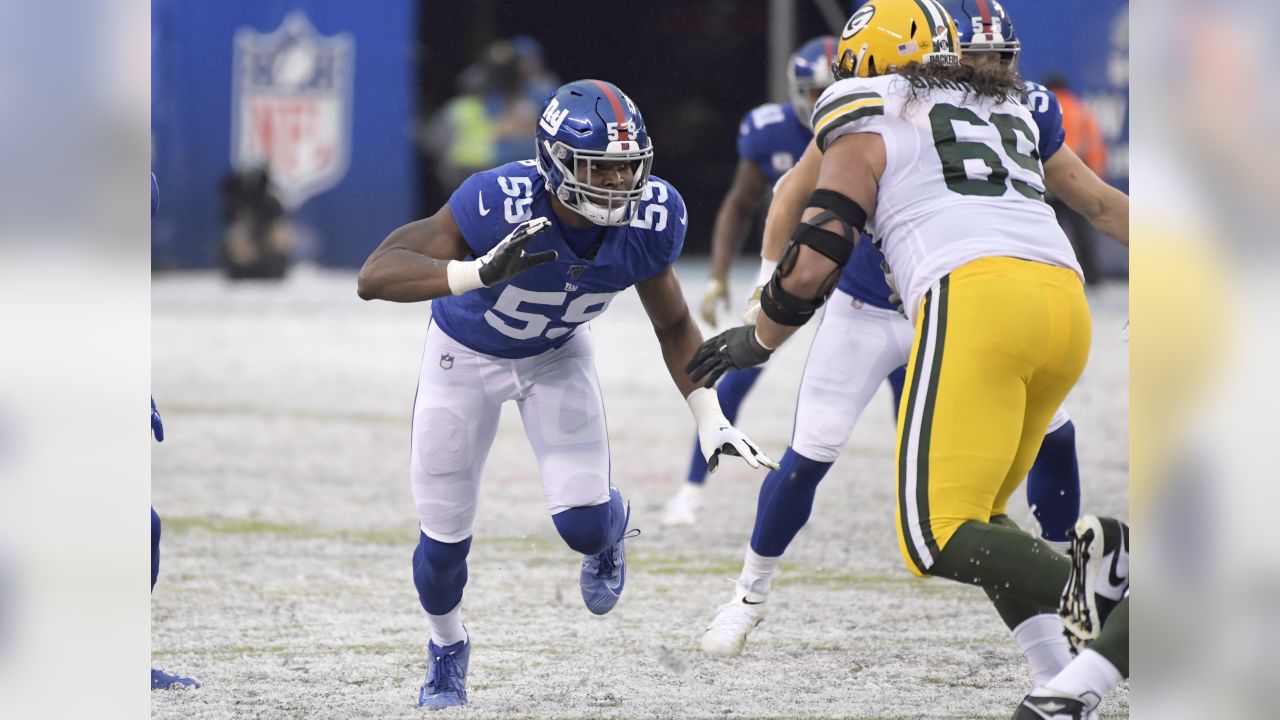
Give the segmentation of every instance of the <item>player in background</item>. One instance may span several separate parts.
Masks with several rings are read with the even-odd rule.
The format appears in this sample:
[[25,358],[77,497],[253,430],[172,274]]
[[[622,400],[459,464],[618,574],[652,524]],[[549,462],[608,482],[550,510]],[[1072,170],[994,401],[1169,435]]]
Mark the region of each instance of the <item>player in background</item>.
[[[810,516],[816,488],[842,450],[867,403],[890,367],[904,372],[912,339],[912,325],[893,308],[898,301],[883,277],[884,257],[865,234],[845,267],[815,338],[810,358],[826,358],[807,363],[799,390],[792,443],[781,460],[783,470],[769,474],[762,485],[753,534],[732,599],[718,609],[703,638],[703,649],[711,654],[738,655],[749,633],[765,617],[772,578],[781,556]],[[1039,86],[1029,83],[1023,100],[1038,127],[1038,154],[1046,163],[1046,182],[1052,190],[1073,199],[1102,228],[1127,244],[1128,198],[1087,171],[1065,145],[1054,98]],[[1079,514],[1079,478],[1073,426],[1065,411],[1058,408],[1028,477],[1028,501],[1041,525],[1042,539],[1065,554],[1070,530]],[[954,4],[964,62],[974,64],[998,62],[1015,68],[1020,45],[1008,16],[999,5],[969,0]],[[801,216],[805,200],[816,187],[822,153],[812,144],[797,167],[779,182],[766,226],[762,265],[772,268]],[[1045,616],[1014,633],[1026,652],[1034,652],[1042,636],[1058,635],[1056,618]],[[747,315],[758,314],[758,304]]]
[[[200,683],[194,679],[165,671],[157,668],[151,668],[151,690],[192,689],[201,687]],[[153,506],[151,512],[151,587],[153,591],[158,577],[160,558],[161,520]],[[164,428],[153,397],[151,403],[151,431],[156,442],[164,442]],[[152,177],[152,217],[154,217],[157,199],[157,193],[154,175]]]
[[609,82],[582,80],[562,86],[543,105],[536,130],[536,160],[518,161],[469,177],[434,216],[395,229],[370,256],[359,273],[359,297],[400,302],[434,301],[413,415],[411,438],[411,483],[421,531],[413,562],[415,584],[430,627],[429,667],[418,705],[435,709],[466,703],[465,681],[471,645],[460,614],[479,483],[503,404],[515,400],[538,462],[545,501],[555,527],[568,546],[583,556],[579,579],[584,602],[595,615],[610,612],[623,590],[629,509],[612,483],[608,438],[589,321],[603,313],[616,294],[634,285],[651,321],[671,377],[693,411],[708,464],[714,470],[721,454],[740,455],[751,467],[777,467],[725,418],[713,391],[697,387],[682,367],[701,340],[672,267],[681,250],[689,218],[676,188],[649,173],[655,154],[641,115],[630,98]]
[[[791,55],[788,65],[789,102],[762,104],[747,113],[740,124],[737,144],[738,160],[731,185],[718,210],[712,233],[712,268],[701,306],[702,319],[712,328],[717,325],[716,308],[717,303],[730,304],[728,272],[749,231],[754,211],[780,177],[794,165],[814,136],[808,124],[811,110],[821,92],[832,82],[831,62],[836,44],[833,36],[820,36],[805,43]],[[664,507],[662,525],[693,525],[702,504],[702,492],[707,474],[707,466],[696,437],[686,480]],[[727,419],[734,423],[744,399],[764,368],[751,368],[728,373],[715,389]],[[773,267],[763,267],[755,285],[761,285],[768,279]]]
[[[1032,115],[1020,102],[1026,88],[1009,63],[961,63],[955,22],[937,0],[873,0],[853,14],[842,33],[835,74],[839,77],[814,108],[815,144],[822,153],[816,187],[762,299],[758,325],[732,329],[702,344],[688,367],[699,382],[712,382],[727,369],[759,365],[826,301],[865,228],[882,251],[915,332],[908,364],[907,393],[899,414],[897,455],[899,544],[908,569],[920,576],[936,575],[983,587],[1030,661],[1038,686],[1061,671],[1069,659],[1051,616],[1071,569],[1066,559],[1014,527],[1006,513],[1007,502],[1032,465],[1053,416],[1085,367],[1090,339],[1090,321],[1078,262],[1044,200],[1045,182]],[[1094,583],[1099,594],[1127,590],[1127,577],[1112,576],[1119,584]]]
[[[166,672],[161,669],[151,668],[151,690],[157,690],[199,688],[201,683],[191,678]],[[158,577],[160,558],[160,542],[162,530],[161,519],[152,506],[151,511],[151,587],[153,591]],[[156,442],[164,442],[164,429],[162,420],[153,398],[151,398],[151,414],[150,418],[152,435]],[[154,221],[158,208],[158,184],[154,174],[150,176],[151,217]]]

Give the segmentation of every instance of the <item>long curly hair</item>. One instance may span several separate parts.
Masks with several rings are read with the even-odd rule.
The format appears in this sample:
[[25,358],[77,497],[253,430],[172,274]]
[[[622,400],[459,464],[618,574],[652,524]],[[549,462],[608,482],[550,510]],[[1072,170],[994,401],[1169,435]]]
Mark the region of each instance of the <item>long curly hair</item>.
[[969,95],[991,99],[996,102],[1003,102],[1016,98],[1023,92],[1024,80],[1011,65],[1003,63],[991,63],[976,65],[965,63],[944,63],[938,62],[923,64],[913,62],[897,70],[897,74],[910,83],[909,102],[915,101],[932,89],[964,90]]

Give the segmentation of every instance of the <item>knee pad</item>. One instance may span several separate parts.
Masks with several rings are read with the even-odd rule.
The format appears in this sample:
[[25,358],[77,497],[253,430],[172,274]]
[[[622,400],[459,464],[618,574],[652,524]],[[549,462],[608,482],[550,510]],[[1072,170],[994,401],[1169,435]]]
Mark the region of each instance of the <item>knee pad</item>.
[[459,604],[468,577],[466,561],[472,541],[470,537],[458,543],[444,543],[431,539],[424,533],[420,533],[420,540],[413,556],[413,573],[421,604],[426,612],[436,615],[446,614]]
[[611,522],[613,500],[592,506],[570,508],[551,516],[559,534],[570,548],[584,555],[594,555],[604,551],[609,543],[609,532]]

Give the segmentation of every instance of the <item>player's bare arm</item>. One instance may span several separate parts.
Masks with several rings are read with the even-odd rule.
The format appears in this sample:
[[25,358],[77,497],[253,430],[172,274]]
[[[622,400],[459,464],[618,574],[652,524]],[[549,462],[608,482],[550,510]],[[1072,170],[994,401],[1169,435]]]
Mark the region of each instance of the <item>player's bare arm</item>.
[[775,185],[765,224],[761,253],[761,265],[755,287],[748,300],[743,317],[744,324],[756,325],[759,312],[761,295],[764,285],[768,283],[789,240],[792,231],[801,220],[806,200],[816,187],[822,156],[815,143],[811,141],[796,165],[781,177]]
[[673,268],[669,267],[662,272],[636,284],[636,290],[652,324],[657,337],[667,366],[673,380],[683,396],[687,397],[697,386],[684,370],[684,364],[702,341],[701,333],[692,319]]
[[451,260],[463,260],[470,252],[447,205],[430,217],[401,226],[388,235],[369,257],[359,271],[357,295],[363,300],[379,299],[397,302],[415,302],[429,300],[450,294],[446,267]]
[[430,218],[403,226],[392,233],[364,264],[358,276],[358,295],[363,299],[382,299],[397,302],[415,302],[453,295],[502,283],[529,268],[558,258],[555,250],[528,254],[523,249],[531,238],[550,227],[550,221],[544,217],[534,218],[519,225],[482,257],[469,261],[463,260],[470,251],[447,205]]
[[[886,164],[886,152],[883,139],[874,133],[853,133],[836,139],[821,157],[816,189],[839,192],[862,207],[869,216],[874,214],[878,183]],[[801,245],[793,268],[780,277],[780,287],[792,295],[808,300],[819,300],[821,295],[832,287],[832,274],[841,271],[836,263],[811,247]],[[757,324],[756,338],[765,348],[777,348],[797,330],[798,326],[782,325],[763,313]],[[837,233],[845,232],[839,220],[834,217],[817,227]],[[809,206],[802,213],[801,220],[806,221],[824,212],[820,207]],[[856,237],[862,231],[858,227]]]
[[762,296],[762,311],[755,326],[746,325],[721,333],[700,345],[686,368],[695,381],[709,388],[727,371],[762,365],[777,348],[814,314],[834,288],[840,274],[870,215],[874,213],[878,184],[887,162],[883,139],[875,133],[854,133],[835,139],[823,156],[816,189],[809,198],[790,245]]
[[733,181],[718,210],[712,234],[712,264],[710,281],[702,302],[701,313],[704,320],[711,325],[716,324],[716,304],[721,301],[728,310],[730,303],[727,276],[733,260],[741,248],[749,229],[752,211],[768,190],[768,182],[760,169],[748,160],[740,159],[736,167]]
[[1044,165],[1046,188],[1073,209],[1086,217],[1099,230],[1127,247],[1129,228],[1129,199],[1126,194],[1106,183],[1089,168],[1070,147],[1063,145]]
[[763,466],[776,469],[778,465],[726,419],[714,391],[697,386],[684,366],[702,341],[701,333],[690,315],[673,268],[669,267],[661,273],[634,285],[657,335],[667,367],[675,383],[688,402],[698,427],[699,441],[710,471],[715,472],[721,454],[741,456],[753,469]]
[[774,194],[766,217],[761,254],[761,258],[776,264],[781,257],[793,231],[802,218],[806,200],[816,187],[822,163],[822,153],[812,140],[797,164],[780,179],[774,189]]

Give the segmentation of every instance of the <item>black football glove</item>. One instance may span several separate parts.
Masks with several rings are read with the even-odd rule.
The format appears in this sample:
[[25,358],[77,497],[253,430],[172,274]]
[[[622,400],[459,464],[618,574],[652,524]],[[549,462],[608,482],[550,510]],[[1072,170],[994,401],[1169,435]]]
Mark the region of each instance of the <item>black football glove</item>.
[[480,259],[479,278],[486,288],[509,279],[530,268],[557,259],[557,251],[551,250],[528,254],[522,250],[530,239],[550,227],[551,223],[546,217],[539,217],[522,223]]
[[702,343],[685,369],[694,382],[708,388],[712,387],[721,376],[731,369],[743,369],[760,365],[768,360],[773,351],[760,344],[755,338],[755,325],[745,325],[730,329]]

